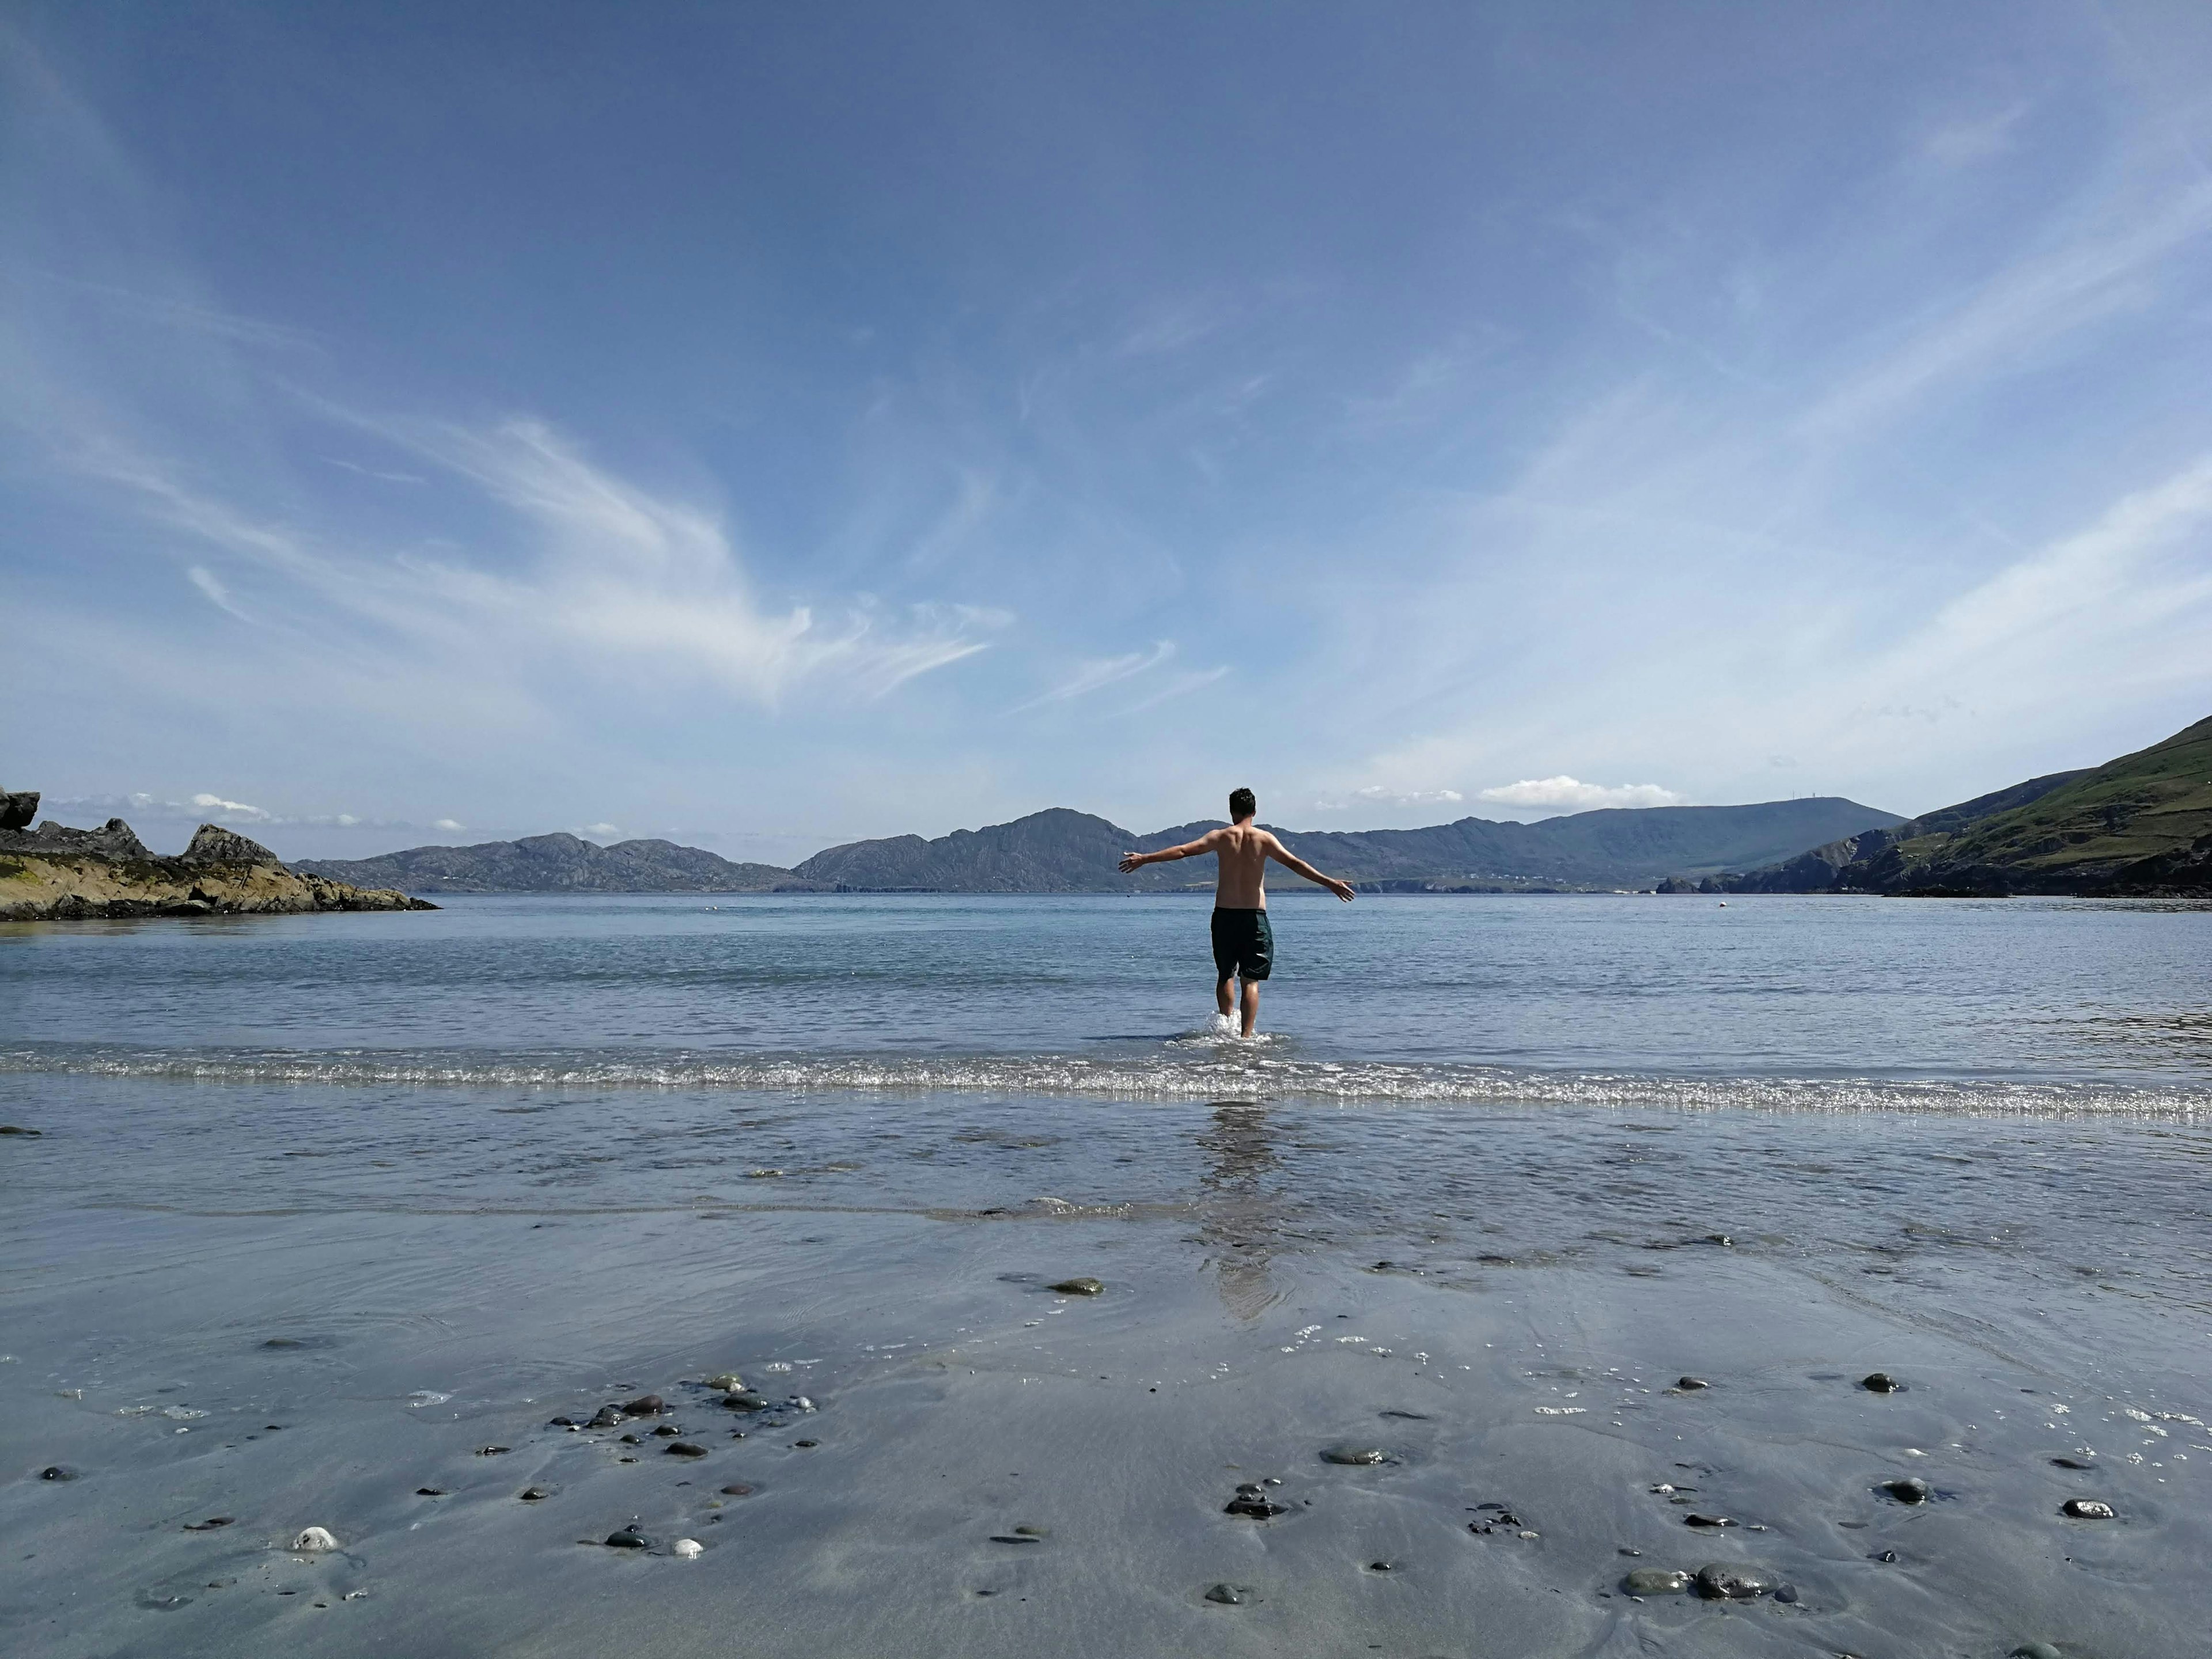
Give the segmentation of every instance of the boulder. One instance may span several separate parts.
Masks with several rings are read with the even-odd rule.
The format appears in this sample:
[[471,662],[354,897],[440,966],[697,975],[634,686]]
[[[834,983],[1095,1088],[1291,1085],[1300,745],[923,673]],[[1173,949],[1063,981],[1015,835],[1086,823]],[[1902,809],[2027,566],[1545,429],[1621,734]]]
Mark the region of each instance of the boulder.
[[234,831],[212,823],[202,823],[182,855],[186,861],[239,866],[276,866],[282,862],[269,848]]
[[34,821],[40,798],[39,791],[0,793],[0,830],[19,830],[27,828]]

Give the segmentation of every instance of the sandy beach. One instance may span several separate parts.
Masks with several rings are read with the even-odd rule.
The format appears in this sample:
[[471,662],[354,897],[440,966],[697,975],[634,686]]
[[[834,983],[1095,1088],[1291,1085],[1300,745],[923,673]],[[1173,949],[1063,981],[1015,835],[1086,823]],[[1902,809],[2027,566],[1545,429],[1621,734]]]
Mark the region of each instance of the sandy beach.
[[[40,1080],[47,1133],[12,1139],[3,1535],[14,1565],[0,1609],[11,1648],[45,1654],[842,1652],[1998,1656],[2039,1640],[2069,1656],[2193,1654],[2204,1620],[2207,1331],[2199,1175],[2212,1139],[2186,1126],[1558,1108],[1468,1113],[1231,1102],[1138,1105],[1052,1099],[553,1092],[493,1100],[422,1089],[364,1099],[276,1084],[246,1091],[72,1077]],[[1735,1569],[1753,1599],[1631,1589],[1630,1572]],[[231,1202],[210,1206],[162,1149],[181,1144],[240,1176]],[[576,1425],[651,1393],[666,1407],[598,1428]],[[732,1409],[706,1379],[732,1372],[764,1409]],[[310,1525],[333,1534],[328,1553],[286,1547]],[[2080,1498],[2112,1505],[2109,1521],[2063,1515]],[[1074,1274],[1101,1281],[1095,1297],[1050,1290]]]

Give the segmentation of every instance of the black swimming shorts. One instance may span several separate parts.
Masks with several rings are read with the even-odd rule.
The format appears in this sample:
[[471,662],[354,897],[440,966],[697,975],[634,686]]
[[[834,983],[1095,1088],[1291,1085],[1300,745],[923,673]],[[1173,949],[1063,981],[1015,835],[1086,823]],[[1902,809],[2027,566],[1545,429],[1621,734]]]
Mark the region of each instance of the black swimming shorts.
[[1223,979],[1236,975],[1249,982],[1265,981],[1271,973],[1273,944],[1268,913],[1263,908],[1217,908],[1212,914],[1212,947],[1218,976]]

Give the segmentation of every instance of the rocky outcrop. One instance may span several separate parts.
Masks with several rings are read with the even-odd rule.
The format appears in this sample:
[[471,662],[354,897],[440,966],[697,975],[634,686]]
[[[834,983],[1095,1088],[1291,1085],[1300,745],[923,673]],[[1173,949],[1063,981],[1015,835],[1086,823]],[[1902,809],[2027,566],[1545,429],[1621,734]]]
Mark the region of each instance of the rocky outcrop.
[[152,854],[121,819],[112,819],[98,830],[75,830],[47,820],[34,831],[0,827],[0,921],[435,908],[398,891],[368,890],[286,867],[268,848],[221,826],[203,824],[181,857]]
[[40,797],[39,791],[26,792],[0,792],[0,830],[18,830],[27,827],[35,817]]

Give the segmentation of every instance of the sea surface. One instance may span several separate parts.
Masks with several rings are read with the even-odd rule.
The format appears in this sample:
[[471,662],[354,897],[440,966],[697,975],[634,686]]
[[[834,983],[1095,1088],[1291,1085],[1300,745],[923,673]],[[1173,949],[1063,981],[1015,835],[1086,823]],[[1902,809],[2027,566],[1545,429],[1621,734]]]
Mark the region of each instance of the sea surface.
[[[1407,1659],[1961,1654],[2197,1656],[2212,1609],[2212,910],[2146,902],[1527,896],[1332,900],[1277,900],[1278,964],[1253,1044],[1214,1031],[1205,902],[1175,897],[460,897],[434,913],[0,927],[0,1648],[37,1656],[693,1653],[732,1640],[760,1655],[1378,1651]],[[1626,1594],[1627,1567],[1753,1566],[1790,1594],[1742,1604]],[[653,1389],[699,1460],[559,1423]],[[724,1412],[698,1379],[734,1368],[784,1404],[754,1419]],[[1264,1525],[1224,1512],[1236,1483],[1267,1475],[1290,1507]],[[1351,1436],[1387,1461],[1347,1469],[1321,1455]],[[306,1525],[331,1528],[337,1553],[288,1550]],[[1104,1282],[1093,1299],[1048,1291],[1072,1273]],[[634,1524],[653,1544],[634,1553],[598,1541]]]
[[1188,898],[1080,896],[452,897],[439,913],[35,926],[0,929],[0,1073],[351,1084],[1014,1090],[1058,1095],[1203,1099],[1224,1091],[1352,1101],[1644,1103],[2197,1116],[2212,1097],[2212,909],[2141,902],[1558,896],[1365,899],[1351,905],[1294,894],[1274,903],[1279,965],[1264,995],[1260,1044],[1223,1043],[1213,1032],[1205,904]]

